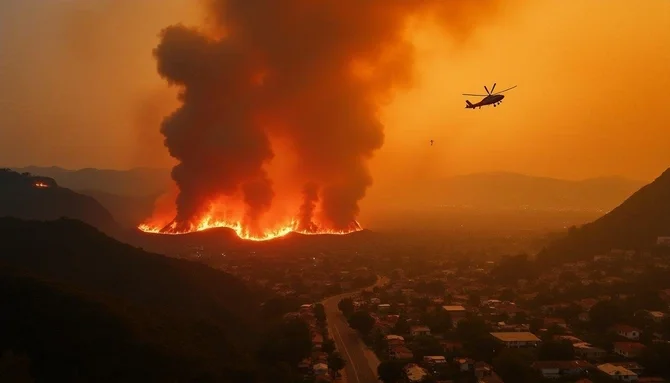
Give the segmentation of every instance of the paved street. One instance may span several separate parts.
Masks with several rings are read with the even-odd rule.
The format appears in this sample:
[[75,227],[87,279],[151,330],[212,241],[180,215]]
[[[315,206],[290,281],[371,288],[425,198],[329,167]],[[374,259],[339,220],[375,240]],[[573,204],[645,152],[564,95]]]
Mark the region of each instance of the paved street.
[[[357,292],[353,292],[329,298],[323,302],[331,335],[335,342],[337,349],[346,361],[346,365],[344,373],[346,383],[378,383],[376,369],[379,362],[374,353],[370,350],[366,346],[355,331],[349,328],[346,319],[339,310],[337,306],[340,300],[344,298],[355,294]],[[377,285],[385,284],[386,279],[383,277],[378,280]]]

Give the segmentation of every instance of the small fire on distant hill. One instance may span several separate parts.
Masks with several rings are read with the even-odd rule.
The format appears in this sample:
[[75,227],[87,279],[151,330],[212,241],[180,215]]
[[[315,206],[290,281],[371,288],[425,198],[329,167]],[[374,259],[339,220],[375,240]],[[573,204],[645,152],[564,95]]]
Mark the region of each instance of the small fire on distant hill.
[[34,187],[39,188],[48,188],[49,186],[49,185],[43,182],[39,181],[33,184]]

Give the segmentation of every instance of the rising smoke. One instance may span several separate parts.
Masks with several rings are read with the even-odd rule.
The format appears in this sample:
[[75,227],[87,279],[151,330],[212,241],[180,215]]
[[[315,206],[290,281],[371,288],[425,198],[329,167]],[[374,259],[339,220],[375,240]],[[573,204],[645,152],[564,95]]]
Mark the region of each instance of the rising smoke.
[[451,32],[465,33],[472,29],[477,15],[489,14],[499,1],[478,0],[210,0],[210,15],[216,26],[217,34],[179,25],[167,27],[155,52],[159,73],[170,83],[180,87],[181,107],[163,121],[161,130],[170,154],[180,162],[171,172],[178,188],[176,225],[185,224],[205,213],[211,201],[221,196],[239,196],[245,205],[245,225],[253,230],[261,216],[270,209],[274,196],[273,185],[264,167],[275,157],[270,137],[282,137],[290,141],[299,162],[294,175],[303,185],[304,200],[297,214],[301,230],[316,231],[320,227],[338,230],[357,228],[358,204],[373,181],[366,163],[384,143],[383,126],[379,120],[379,110],[395,88],[411,85],[413,56],[412,44],[404,38],[407,24],[414,17],[432,17]]

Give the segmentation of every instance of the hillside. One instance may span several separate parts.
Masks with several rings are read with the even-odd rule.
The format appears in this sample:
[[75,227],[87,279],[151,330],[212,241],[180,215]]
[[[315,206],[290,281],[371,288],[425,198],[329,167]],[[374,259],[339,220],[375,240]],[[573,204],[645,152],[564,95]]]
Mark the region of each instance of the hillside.
[[91,168],[72,170],[55,167],[42,167],[31,166],[12,169],[18,172],[25,172],[55,179],[61,186],[78,191],[95,190],[122,196],[138,196],[142,197],[163,193],[171,184],[170,169],[137,168],[126,170],[99,169]]
[[611,212],[592,222],[575,229],[570,230],[567,236],[556,241],[537,256],[542,259],[560,259],[594,255],[614,248],[623,249],[629,249],[650,248],[655,244],[657,237],[670,235],[670,168],[651,183],[641,188]]
[[23,221],[11,218],[0,218],[0,304],[3,308],[0,330],[0,349],[25,353],[30,360],[32,374],[38,381],[94,381],[98,382],[183,381],[253,381],[246,373],[253,371],[254,361],[251,356],[260,330],[257,317],[261,297],[232,276],[195,263],[148,253],[110,238],[93,228],[78,221],[64,219],[48,222]]
[[96,200],[109,211],[111,212],[117,222],[125,227],[135,227],[141,223],[152,214],[155,205],[156,195],[137,196],[133,195],[121,195],[109,193],[98,190],[79,190],[79,193],[92,197]]
[[127,231],[122,238],[125,242],[153,251],[173,255],[183,255],[195,247],[203,247],[208,251],[214,252],[235,250],[244,251],[258,251],[274,253],[282,252],[293,253],[305,251],[325,251],[348,250],[375,243],[380,240],[380,236],[373,232],[365,230],[345,235],[307,235],[296,233],[290,233],[283,237],[267,241],[250,241],[239,238],[233,230],[226,228],[214,228],[212,229],[179,235],[168,235],[145,233],[138,230]]
[[103,230],[113,230],[116,224],[111,214],[99,203],[91,197],[80,194],[64,187],[60,187],[56,181],[50,178],[31,175],[27,173],[21,174],[5,169],[0,169],[0,217],[10,216],[24,219],[41,220],[53,220],[63,217],[67,217],[80,220]]

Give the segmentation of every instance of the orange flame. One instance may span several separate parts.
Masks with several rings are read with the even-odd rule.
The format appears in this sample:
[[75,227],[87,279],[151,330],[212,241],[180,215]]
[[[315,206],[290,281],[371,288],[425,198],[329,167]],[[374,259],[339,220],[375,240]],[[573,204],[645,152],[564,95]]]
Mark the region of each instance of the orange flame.
[[171,235],[178,235],[201,231],[216,228],[228,228],[233,230],[239,238],[252,241],[265,241],[283,237],[293,232],[305,235],[344,235],[363,230],[358,222],[354,222],[351,228],[346,230],[317,229],[308,231],[298,229],[298,222],[294,219],[287,223],[283,224],[271,229],[267,229],[258,234],[251,233],[240,221],[228,221],[224,219],[215,219],[212,213],[209,213],[195,223],[188,224],[186,228],[177,228],[177,224],[173,222],[166,226],[147,223],[139,225],[138,229],[144,232],[149,233]]
[[34,187],[39,188],[48,188],[49,186],[49,185],[43,182],[37,181],[39,182],[34,183]]

